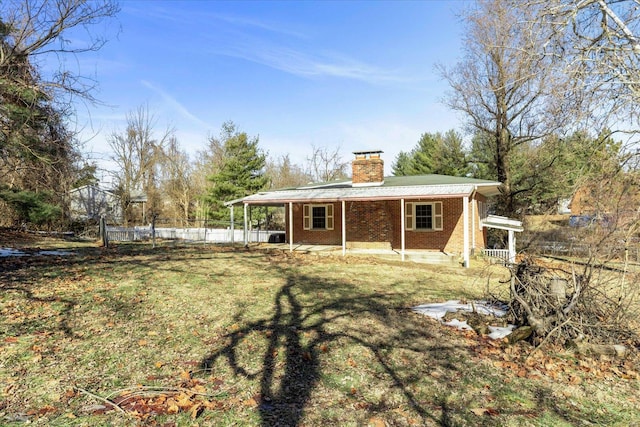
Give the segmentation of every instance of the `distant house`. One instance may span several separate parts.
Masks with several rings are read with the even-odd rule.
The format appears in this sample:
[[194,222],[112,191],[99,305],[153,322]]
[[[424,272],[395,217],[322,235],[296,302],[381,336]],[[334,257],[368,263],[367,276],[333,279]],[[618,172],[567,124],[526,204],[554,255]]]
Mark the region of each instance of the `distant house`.
[[96,220],[103,216],[110,222],[121,223],[122,216],[120,200],[115,193],[109,190],[102,188],[97,184],[89,184],[74,189],[69,192],[70,210],[71,218],[75,220]]
[[500,182],[440,175],[384,177],[384,164],[379,151],[356,151],[352,166],[352,179],[259,193],[229,202],[227,206],[243,204],[246,210],[252,206],[284,206],[286,222],[285,240],[293,251],[293,245],[342,245],[343,255],[348,249],[381,247],[397,251],[404,257],[407,251],[425,250],[460,256],[468,267],[470,254],[486,248],[487,242],[486,227],[502,228],[509,231],[510,257],[515,257],[515,240],[513,233],[522,230],[520,222],[501,217],[487,215],[487,199],[499,193]]
[[576,190],[569,205],[571,215],[570,220],[570,226],[580,227],[598,223],[597,224],[608,226],[616,225],[623,228],[637,221],[640,209],[640,192],[637,185],[631,186],[625,186],[625,182],[604,180],[598,183],[599,187],[587,186],[580,187]]

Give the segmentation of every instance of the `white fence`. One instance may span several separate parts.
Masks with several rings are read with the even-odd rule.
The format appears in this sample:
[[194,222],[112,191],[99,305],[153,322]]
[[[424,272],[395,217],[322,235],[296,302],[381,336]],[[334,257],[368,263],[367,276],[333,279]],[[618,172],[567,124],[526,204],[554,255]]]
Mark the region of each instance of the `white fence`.
[[[151,227],[119,227],[109,226],[106,228],[109,241],[138,241],[149,240],[154,237],[153,233],[155,232],[155,238],[165,240],[180,240],[190,242],[225,243],[229,243],[233,242],[240,243],[244,242],[244,231],[236,229],[232,231],[231,229],[199,228],[156,228],[153,231]],[[248,230],[248,241],[251,243],[264,242],[268,242],[273,234],[282,234],[285,232],[270,230]]]

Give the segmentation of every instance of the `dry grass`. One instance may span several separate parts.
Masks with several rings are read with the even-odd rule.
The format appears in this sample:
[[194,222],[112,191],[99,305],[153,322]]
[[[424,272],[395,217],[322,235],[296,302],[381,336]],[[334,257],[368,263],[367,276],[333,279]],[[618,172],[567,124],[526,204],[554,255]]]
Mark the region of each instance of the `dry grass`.
[[563,352],[526,358],[530,347],[513,346],[445,328],[425,317],[411,312],[410,307],[422,303],[482,296],[488,286],[494,292],[500,291],[501,268],[478,265],[466,270],[407,263],[386,262],[372,258],[336,258],[228,248],[157,248],[135,245],[122,245],[107,249],[80,247],[74,257],[0,259],[0,331],[2,338],[0,345],[0,424],[73,425],[365,425],[629,425],[640,421],[638,378],[633,361],[582,360]]

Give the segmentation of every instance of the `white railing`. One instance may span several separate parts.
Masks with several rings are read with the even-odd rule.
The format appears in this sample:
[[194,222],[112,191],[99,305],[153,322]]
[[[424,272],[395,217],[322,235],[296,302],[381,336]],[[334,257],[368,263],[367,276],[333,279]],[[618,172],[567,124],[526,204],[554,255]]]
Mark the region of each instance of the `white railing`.
[[510,257],[508,249],[483,249],[482,252],[484,256],[491,258],[496,258],[501,260],[505,262],[508,262]]

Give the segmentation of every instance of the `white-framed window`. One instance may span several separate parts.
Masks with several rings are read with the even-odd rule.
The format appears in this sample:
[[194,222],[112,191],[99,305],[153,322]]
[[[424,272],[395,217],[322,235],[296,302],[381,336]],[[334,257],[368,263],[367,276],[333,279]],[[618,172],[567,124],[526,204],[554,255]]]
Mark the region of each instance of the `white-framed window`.
[[334,226],[334,219],[333,204],[305,204],[303,207],[303,226],[304,230],[333,230]]
[[410,202],[405,204],[405,227],[407,230],[426,231],[438,231],[443,229],[443,213],[442,202],[430,202],[426,203],[420,202]]

